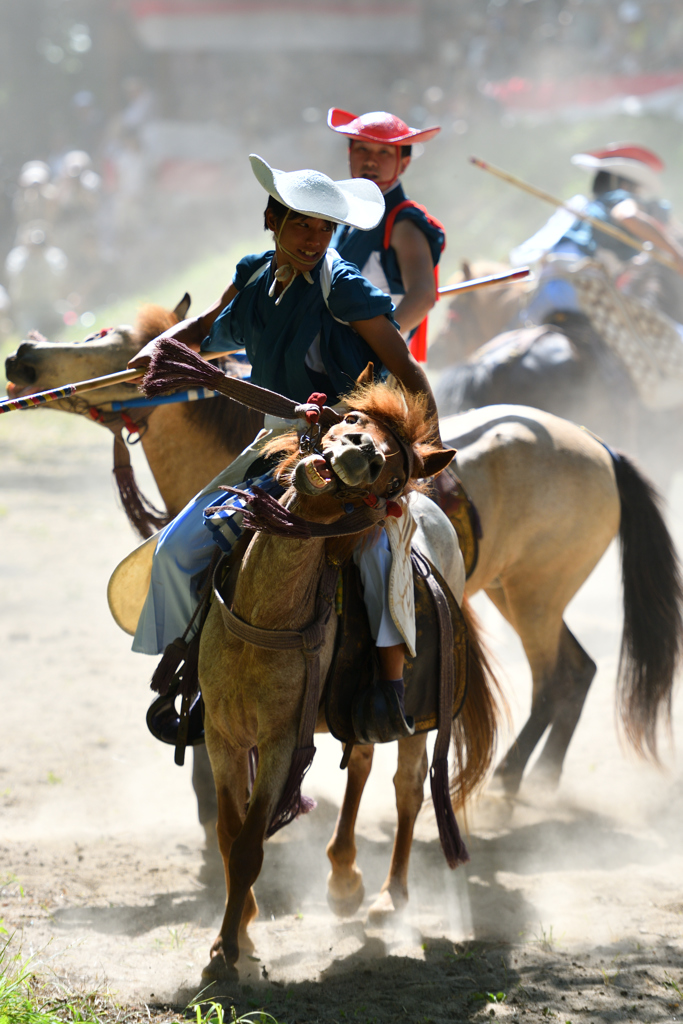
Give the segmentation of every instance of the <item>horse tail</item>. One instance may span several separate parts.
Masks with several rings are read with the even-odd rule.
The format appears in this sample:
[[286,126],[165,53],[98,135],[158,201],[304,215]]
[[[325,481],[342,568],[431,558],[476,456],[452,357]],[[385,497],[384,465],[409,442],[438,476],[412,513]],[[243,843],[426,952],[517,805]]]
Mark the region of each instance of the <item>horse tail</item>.
[[675,672],[681,655],[683,588],[679,564],[673,542],[660,510],[661,499],[655,489],[639,472],[627,457],[620,453],[611,453],[621,505],[621,518],[619,532],[622,563],[624,622],[617,681],[617,703],[626,736],[639,754],[650,757],[658,764],[657,729],[660,713],[669,728],[671,720],[671,696]]
[[451,798],[455,809],[462,808],[475,789],[482,784],[491,768],[495,747],[499,714],[505,709],[505,703],[480,638],[480,628],[476,617],[465,598],[462,608],[468,634],[467,690],[461,711],[453,721],[451,734],[453,743],[455,767],[450,783]]

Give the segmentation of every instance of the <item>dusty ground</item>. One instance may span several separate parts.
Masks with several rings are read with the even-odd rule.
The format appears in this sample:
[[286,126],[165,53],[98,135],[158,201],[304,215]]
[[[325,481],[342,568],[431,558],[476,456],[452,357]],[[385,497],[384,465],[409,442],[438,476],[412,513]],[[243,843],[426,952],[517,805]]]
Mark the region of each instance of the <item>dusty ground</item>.
[[[411,872],[411,909],[398,929],[368,928],[363,909],[349,921],[337,921],[325,906],[325,849],[343,784],[337,744],[322,736],[306,790],[319,799],[318,809],[270,841],[257,890],[262,913],[253,930],[257,958],[244,960],[241,983],[230,990],[239,1012],[264,1006],[283,1023],[323,1021],[474,1021],[492,1017],[580,1022],[677,1020],[683,1016],[683,856],[680,843],[683,778],[672,757],[664,774],[635,761],[619,748],[613,716],[613,684],[620,624],[616,556],[612,551],[570,609],[569,623],[600,666],[558,793],[541,800],[529,793],[513,805],[488,795],[472,815],[469,868],[451,874],[444,865],[428,806],[419,820]],[[130,654],[128,640],[107,617],[105,579],[134,541],[113,494],[109,436],[94,426],[54,412],[17,413],[0,419],[0,637],[2,642],[0,781],[0,920],[60,978],[110,991],[120,1002],[183,1007],[195,993],[221,915],[222,893],[202,855],[203,834],[196,821],[188,770],[174,767],[171,751],[150,738],[144,724],[151,660]],[[369,905],[388,866],[394,814],[391,781],[395,752],[382,749],[361,811],[359,847]],[[528,673],[516,641],[484,601],[478,605],[505,673],[514,719],[520,721],[530,699]],[[675,701],[676,733],[683,729],[683,705]]]

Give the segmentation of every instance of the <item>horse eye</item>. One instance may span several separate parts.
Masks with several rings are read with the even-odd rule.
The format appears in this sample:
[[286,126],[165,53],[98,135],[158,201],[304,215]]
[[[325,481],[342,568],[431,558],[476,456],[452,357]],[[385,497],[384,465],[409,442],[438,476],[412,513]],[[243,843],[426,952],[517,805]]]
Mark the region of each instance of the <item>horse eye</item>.
[[399,491],[401,487],[401,481],[396,477],[391,480],[387,490],[388,495],[392,495]]
[[345,422],[352,424],[357,423],[359,419],[358,413],[348,413],[344,418]]

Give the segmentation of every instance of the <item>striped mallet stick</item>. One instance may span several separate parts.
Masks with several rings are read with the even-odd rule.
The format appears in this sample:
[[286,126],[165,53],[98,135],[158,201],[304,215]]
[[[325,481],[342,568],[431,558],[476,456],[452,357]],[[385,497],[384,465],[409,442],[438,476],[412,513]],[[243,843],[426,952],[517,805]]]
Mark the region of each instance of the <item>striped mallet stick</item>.
[[496,284],[511,283],[528,280],[531,274],[529,266],[511,271],[496,275],[468,280],[461,283],[439,287],[438,291],[440,296],[455,293],[472,291],[481,288]]
[[672,269],[677,269],[673,258],[661,249],[656,247],[651,243],[642,243],[626,232],[612,224],[578,211],[549,193],[529,184],[521,179],[476,157],[470,157],[469,162],[481,169],[552,205],[566,210],[574,215],[578,219],[584,220],[600,231],[611,236],[635,250],[645,252],[658,262]]
[[[0,401],[0,414],[24,410],[80,394],[103,388],[131,382],[142,379],[146,371],[146,367],[134,368],[75,383],[65,385],[52,389],[20,397]],[[229,351],[209,354],[212,360],[236,352],[235,348]]]

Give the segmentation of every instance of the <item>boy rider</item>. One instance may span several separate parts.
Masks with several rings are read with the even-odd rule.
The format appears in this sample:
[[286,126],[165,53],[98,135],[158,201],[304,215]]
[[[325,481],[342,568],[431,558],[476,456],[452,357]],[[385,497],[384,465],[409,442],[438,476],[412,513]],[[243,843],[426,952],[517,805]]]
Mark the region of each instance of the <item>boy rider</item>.
[[349,227],[338,228],[331,244],[345,260],[355,264],[366,278],[391,297],[396,308],[394,316],[416,359],[426,361],[426,318],[438,297],[436,268],[446,240],[443,226],[420,205],[407,198],[399,179],[411,162],[412,143],[430,141],[441,129],[437,126],[421,130],[410,127],[398,117],[386,112],[371,112],[358,116],[332,107],[328,113],[328,127],[349,138],[349,164],[352,177],[369,179],[375,182],[383,193],[386,206],[385,216],[375,229],[361,232]]

